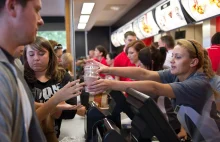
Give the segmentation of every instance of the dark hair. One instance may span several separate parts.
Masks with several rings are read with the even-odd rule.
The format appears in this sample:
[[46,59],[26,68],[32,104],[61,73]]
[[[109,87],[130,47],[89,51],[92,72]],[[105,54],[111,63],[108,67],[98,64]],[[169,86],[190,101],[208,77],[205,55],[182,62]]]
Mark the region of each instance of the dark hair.
[[[142,64],[148,68],[149,69],[155,71],[161,70],[163,69],[163,65],[165,61],[166,55],[166,49],[167,48],[163,47],[159,49],[158,49],[153,46],[149,47],[151,48],[145,48],[141,50],[140,51],[138,55],[138,57]],[[153,60],[153,64],[152,62]]]
[[161,41],[165,43],[167,47],[168,48],[172,48],[170,49],[174,48],[175,44],[173,37],[168,35],[163,36],[161,37]]
[[102,53],[102,57],[106,57],[107,53],[107,51],[105,47],[101,45],[99,45],[95,47],[98,51]]
[[67,50],[65,48],[63,51],[63,54],[67,53]]
[[212,37],[211,39],[211,43],[212,45],[216,45],[220,44],[220,32],[216,32]]
[[109,56],[111,60],[115,58],[117,55],[115,52],[110,52],[112,53],[108,53]]
[[136,36],[136,34],[132,31],[127,31],[124,35],[124,39],[125,39],[129,36]]
[[140,60],[142,64],[150,70],[152,69],[152,61],[150,48],[145,48],[141,49],[138,55],[138,59]]
[[154,42],[149,46],[152,47],[158,48],[159,47],[158,42]]
[[30,44],[25,46],[24,53],[24,74],[25,78],[29,83],[33,83],[37,80],[34,72],[30,67],[27,60],[27,48],[30,48],[35,49],[41,51],[44,49],[46,49],[49,53],[49,61],[47,71],[45,76],[50,79],[53,79],[59,82],[62,80],[65,74],[65,70],[64,69],[59,67],[58,65],[57,58],[53,49],[49,41],[42,37],[37,36],[35,42],[34,42]]
[[[16,0],[17,3],[21,4],[22,8],[23,6],[24,8],[29,0]],[[1,13],[1,9],[4,7],[6,0],[1,0],[0,3],[0,11]]]
[[146,47],[143,41],[139,40],[135,40],[137,41],[133,41],[128,44],[126,50],[126,54],[128,54],[128,51],[130,47],[132,47],[138,52],[145,47]]
[[165,61],[166,57],[166,49],[165,47],[161,47],[158,49],[154,47],[150,47],[151,51],[151,54],[153,62],[153,68],[152,70],[156,71],[161,70],[163,69],[163,65]]

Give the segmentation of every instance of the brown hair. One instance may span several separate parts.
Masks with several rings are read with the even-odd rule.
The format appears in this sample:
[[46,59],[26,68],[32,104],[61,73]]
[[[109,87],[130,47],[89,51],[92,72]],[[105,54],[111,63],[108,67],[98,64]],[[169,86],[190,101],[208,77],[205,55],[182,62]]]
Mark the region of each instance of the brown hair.
[[175,45],[175,43],[173,37],[168,35],[164,35],[166,36],[163,36],[160,38],[162,42],[164,42],[165,43],[167,48],[169,48],[173,49]]
[[54,50],[53,50],[51,45],[49,41],[42,37],[37,36],[35,41],[31,44],[25,46],[24,53],[24,68],[25,68],[24,72],[24,76],[27,81],[31,83],[37,81],[34,71],[31,69],[27,61],[27,48],[30,48],[35,49],[41,51],[44,49],[46,49],[49,53],[49,61],[47,70],[45,75],[47,78],[57,80],[55,81],[61,82],[65,74],[65,70],[62,68],[58,67],[57,57],[56,56]]
[[61,58],[62,58],[62,65],[65,69],[66,68],[73,63],[73,58],[71,54],[69,53],[64,53]]
[[107,53],[108,53],[105,47],[101,45],[99,45],[95,47],[98,51],[102,53],[102,57],[106,58]]
[[124,35],[124,39],[125,39],[129,36],[136,36],[136,34],[132,31],[127,31]]
[[128,51],[130,47],[132,47],[138,52],[145,47],[146,47],[144,43],[145,42],[143,42],[140,40],[135,40],[137,41],[133,41],[128,44],[126,50],[126,54],[128,54]]

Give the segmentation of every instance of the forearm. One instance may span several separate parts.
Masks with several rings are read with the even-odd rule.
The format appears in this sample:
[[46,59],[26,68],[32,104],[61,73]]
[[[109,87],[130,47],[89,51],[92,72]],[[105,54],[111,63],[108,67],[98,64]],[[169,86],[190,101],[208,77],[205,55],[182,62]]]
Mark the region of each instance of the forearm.
[[170,98],[174,98],[175,96],[170,85],[166,84],[162,84],[154,81],[135,81],[127,82],[117,81],[113,81],[111,84],[111,90],[126,91],[127,88],[132,88],[138,91],[142,92],[146,94],[152,95],[165,96]]
[[120,76],[130,78],[137,80],[153,80],[150,77],[150,75],[152,72],[148,70],[137,67],[116,67],[112,68],[113,67],[109,68],[109,74],[116,75],[116,76]]
[[36,110],[37,115],[38,119],[40,122],[46,118],[48,114],[53,113],[53,112],[58,104],[59,103],[56,99],[55,97],[51,97],[47,102],[43,103],[43,105]]

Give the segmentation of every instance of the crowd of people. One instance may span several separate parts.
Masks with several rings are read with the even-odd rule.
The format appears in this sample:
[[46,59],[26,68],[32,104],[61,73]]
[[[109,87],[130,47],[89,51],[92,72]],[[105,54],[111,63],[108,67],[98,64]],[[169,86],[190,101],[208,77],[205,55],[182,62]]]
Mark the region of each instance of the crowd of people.
[[[83,116],[86,111],[85,106],[77,103],[76,97],[80,95],[85,84],[94,95],[110,90],[115,90],[125,92],[127,88],[133,88],[146,94],[150,94],[179,138],[185,138],[189,137],[194,141],[220,141],[220,119],[219,115],[220,107],[220,79],[219,75],[220,69],[219,47],[220,41],[220,33],[218,32],[211,38],[212,45],[208,50],[204,49],[201,44],[194,40],[188,39],[181,39],[175,42],[171,35],[161,36],[158,42],[153,43],[147,47],[144,42],[137,39],[136,34],[131,31],[125,32],[124,37],[125,45],[122,52],[117,55],[115,52],[108,53],[106,47],[99,45],[89,51],[88,58],[80,58],[75,62],[69,52],[63,50],[63,46],[56,41],[52,40],[48,40],[43,37],[36,36],[36,32],[44,23],[39,13],[42,7],[41,0],[1,0],[0,5],[0,83],[1,87],[0,92],[0,141],[7,142],[27,141],[36,142],[57,142],[59,137],[62,119],[73,119],[76,114]],[[86,62],[92,62],[99,66],[98,72],[101,78],[89,85],[79,81],[83,74],[83,68]],[[76,65],[77,75],[70,71],[74,61]],[[180,108],[175,114],[174,111],[176,107]],[[74,81],[74,75],[78,79]]]

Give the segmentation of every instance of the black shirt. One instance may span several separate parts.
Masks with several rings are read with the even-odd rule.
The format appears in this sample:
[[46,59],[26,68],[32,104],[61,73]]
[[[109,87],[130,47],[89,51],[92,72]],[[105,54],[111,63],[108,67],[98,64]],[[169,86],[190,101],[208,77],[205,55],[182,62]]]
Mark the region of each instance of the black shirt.
[[[51,79],[46,82],[41,82],[38,80],[34,83],[29,83],[29,85],[33,94],[34,98],[36,102],[42,103],[46,102],[50,98],[59,90],[67,84],[68,82],[72,81],[72,77],[66,72],[64,76],[64,77],[61,82],[59,82],[55,81],[57,80]],[[61,124],[63,118],[64,119],[70,119],[74,118],[75,114],[76,114],[76,110],[64,110],[66,111],[62,111],[60,118],[55,120],[55,128],[57,135],[57,137],[59,137]],[[70,104],[75,105],[77,104],[77,100],[76,97],[75,97],[65,101]]]

